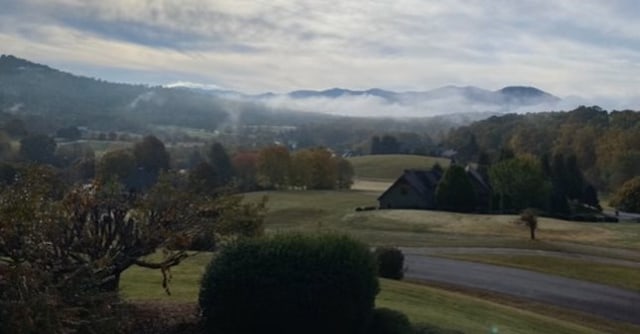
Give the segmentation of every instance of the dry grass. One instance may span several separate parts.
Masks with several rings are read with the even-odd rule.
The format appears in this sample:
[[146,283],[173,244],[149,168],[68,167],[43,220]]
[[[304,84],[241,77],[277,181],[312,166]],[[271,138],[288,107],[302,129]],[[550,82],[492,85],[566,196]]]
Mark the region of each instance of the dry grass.
[[[622,249],[640,250],[640,224],[630,223],[594,223],[570,222],[556,219],[540,218],[536,241],[530,241],[527,228],[522,225],[513,223],[518,217],[514,215],[485,215],[416,210],[381,210],[356,212],[355,207],[375,206],[379,193],[370,191],[280,191],[251,193],[246,195],[248,200],[260,198],[266,194],[269,198],[269,211],[266,221],[267,230],[271,233],[282,231],[294,231],[314,233],[332,231],[346,233],[374,245],[417,246],[473,246],[548,249],[609,256],[611,252],[615,257],[628,258],[636,255],[618,255]],[[602,250],[603,246],[614,251]],[[596,246],[601,249],[590,248],[587,246]]]
[[348,158],[354,167],[356,177],[360,179],[367,179],[391,181],[399,177],[405,169],[429,169],[437,162],[443,167],[449,166],[449,160],[444,158],[412,155],[371,155]]

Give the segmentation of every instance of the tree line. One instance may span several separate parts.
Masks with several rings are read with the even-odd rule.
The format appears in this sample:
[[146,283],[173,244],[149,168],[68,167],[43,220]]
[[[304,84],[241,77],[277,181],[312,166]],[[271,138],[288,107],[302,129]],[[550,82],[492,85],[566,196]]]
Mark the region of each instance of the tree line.
[[457,158],[461,161],[475,161],[484,153],[496,160],[503,149],[507,149],[518,155],[528,154],[541,159],[553,159],[554,155],[572,159],[571,164],[575,163],[580,169],[585,180],[599,190],[610,192],[616,190],[625,182],[638,175],[640,168],[640,112],[628,110],[608,112],[597,106],[587,107],[583,106],[568,112],[550,112],[523,114],[512,114],[497,116],[452,130],[443,142],[445,146],[458,150]]

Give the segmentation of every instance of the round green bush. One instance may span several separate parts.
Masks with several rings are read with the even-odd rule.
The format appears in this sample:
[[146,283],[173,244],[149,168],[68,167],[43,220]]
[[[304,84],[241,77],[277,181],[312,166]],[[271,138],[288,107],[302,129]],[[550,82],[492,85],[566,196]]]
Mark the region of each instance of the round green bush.
[[379,290],[376,274],[376,263],[366,245],[344,236],[326,235],[317,237],[297,235],[280,235],[269,238],[244,240],[225,248],[209,265],[203,277],[199,300],[205,327],[209,332],[226,334],[241,333],[245,334],[258,333],[325,333],[348,334],[365,333],[373,311],[375,297]]
[[398,311],[386,308],[376,308],[374,311],[368,334],[412,334],[413,330],[412,326],[406,315]]
[[380,277],[398,280],[401,280],[404,276],[404,256],[400,249],[393,247],[378,247],[374,252],[378,265],[378,274]]

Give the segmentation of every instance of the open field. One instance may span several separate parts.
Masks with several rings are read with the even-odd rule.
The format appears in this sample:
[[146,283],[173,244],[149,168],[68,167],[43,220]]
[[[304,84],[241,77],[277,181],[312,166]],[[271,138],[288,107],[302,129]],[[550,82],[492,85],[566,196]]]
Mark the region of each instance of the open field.
[[[265,195],[269,197],[266,225],[267,233],[292,232],[313,233],[336,232],[349,234],[372,245],[384,245],[426,247],[483,247],[539,249],[589,254],[634,260],[640,247],[640,224],[627,224],[581,223],[542,218],[539,222],[538,240],[530,242],[527,227],[513,223],[515,216],[475,215],[430,211],[402,210],[380,210],[356,212],[355,207],[375,206],[379,191],[353,190],[349,191],[293,191],[259,192],[246,194],[247,200],[255,200]],[[461,290],[453,292],[444,289],[402,282],[384,281],[376,305],[399,310],[407,314],[412,321],[432,323],[445,328],[459,329],[469,333],[486,333],[495,328],[501,333],[640,333],[640,328],[547,305],[493,294],[487,302],[487,292]],[[172,270],[171,296],[167,296],[161,286],[162,276],[158,271],[134,267],[122,275],[121,290],[126,298],[133,300],[151,300],[183,302],[196,302],[200,278],[211,257],[209,253],[200,253]],[[522,259],[516,256],[493,258],[479,256],[467,260],[494,261],[499,265],[513,266],[620,286],[637,290],[638,268],[618,268],[609,265],[543,257]]]
[[107,152],[116,150],[129,148],[133,146],[134,142],[124,141],[98,140],[83,139],[76,141],[68,142],[64,142],[58,143],[58,146],[62,147],[66,145],[72,145],[80,143],[85,144],[91,147],[94,151],[97,157],[101,157],[103,155]]
[[280,191],[250,193],[246,195],[248,200],[254,199],[267,195],[269,199],[266,226],[268,232],[288,231],[311,232],[340,232],[349,234],[373,245],[385,245],[425,247],[443,246],[488,247],[545,249],[607,256],[637,260],[635,252],[626,253],[623,249],[640,250],[640,224],[630,223],[590,223],[570,222],[556,219],[540,218],[536,241],[531,241],[526,227],[513,222],[518,218],[512,215],[479,215],[432,211],[410,210],[380,210],[356,212],[355,207],[375,206],[378,192],[362,191]]
[[[501,305],[500,298],[494,296],[493,302],[486,301],[479,297],[468,296],[464,294],[412,283],[381,280],[381,291],[376,301],[377,307],[386,307],[405,312],[413,322],[421,322],[435,324],[441,327],[462,330],[468,333],[487,333],[495,328],[501,333],[598,333],[599,331],[580,325],[583,319],[569,315],[562,320],[554,319],[551,315],[536,314],[537,308],[525,303],[514,306]],[[202,274],[206,265],[211,260],[211,253],[202,253],[188,259],[181,265],[173,269],[171,287],[172,296],[167,295],[161,287],[162,275],[157,271],[135,267],[126,271],[122,276],[121,289],[123,296],[130,300],[140,301],[151,300],[169,302],[185,302],[196,303]],[[614,332],[633,332],[636,328],[590,318],[589,326],[597,328],[615,328]]]
[[356,178],[363,179],[386,180],[394,180],[401,175],[405,169],[429,169],[437,162],[443,167],[449,166],[449,160],[444,158],[412,155],[368,155],[348,158],[354,168]]

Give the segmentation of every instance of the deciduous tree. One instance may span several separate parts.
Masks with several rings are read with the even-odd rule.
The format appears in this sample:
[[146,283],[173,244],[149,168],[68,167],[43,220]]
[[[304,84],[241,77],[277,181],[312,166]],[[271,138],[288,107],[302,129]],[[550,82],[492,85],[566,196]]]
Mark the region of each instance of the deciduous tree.
[[266,188],[277,188],[286,187],[288,184],[288,177],[290,173],[291,158],[288,149],[282,146],[271,146],[262,149],[259,153],[258,158],[258,181],[260,185]]
[[[498,194],[500,203],[500,210],[509,209],[521,210],[528,207],[544,208],[547,199],[551,188],[550,182],[546,178],[538,160],[531,156],[523,156],[498,162],[491,167],[489,171],[490,179],[493,190]],[[508,197],[513,207],[507,209],[504,204]]]
[[612,205],[621,210],[636,213],[640,213],[640,175],[632,179],[625,182],[622,186],[616,193],[613,198],[611,202]]

